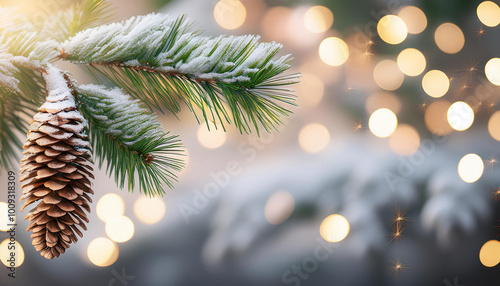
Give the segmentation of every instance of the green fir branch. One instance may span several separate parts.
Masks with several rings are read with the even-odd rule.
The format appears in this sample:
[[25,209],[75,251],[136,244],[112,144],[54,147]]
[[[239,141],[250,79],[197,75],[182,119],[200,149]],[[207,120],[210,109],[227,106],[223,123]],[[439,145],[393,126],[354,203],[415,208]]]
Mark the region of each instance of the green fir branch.
[[193,113],[201,109],[203,120],[219,123],[224,127],[224,122],[233,123],[243,132],[249,133],[253,127],[257,132],[261,126],[268,131],[275,129],[277,124],[281,123],[280,116],[290,114],[285,105],[294,105],[295,96],[284,86],[298,82],[298,75],[281,76],[290,66],[290,57],[286,56],[274,59],[283,46],[276,43],[258,43],[259,38],[254,36],[212,38],[199,36],[193,25],[182,16],[177,18],[159,14],[151,14],[146,16],[134,17],[129,20],[83,31],[65,43],[63,58],[86,66],[93,71],[104,76],[133,96],[160,110],[165,107],[174,113],[180,112],[179,101],[184,102]]
[[99,160],[100,168],[106,160],[107,171],[110,176],[114,173],[114,178],[121,188],[128,186],[128,190],[132,192],[137,183],[141,192],[151,196],[164,194],[163,183],[172,188],[172,181],[176,180],[176,173],[182,169],[184,165],[183,161],[177,157],[182,154],[182,145],[176,136],[169,135],[161,129],[161,125],[153,115],[146,109],[139,106],[138,100],[133,100],[118,89],[109,90],[97,85],[84,85],[75,88],[81,111],[89,122],[90,128],[90,136],[96,156]]

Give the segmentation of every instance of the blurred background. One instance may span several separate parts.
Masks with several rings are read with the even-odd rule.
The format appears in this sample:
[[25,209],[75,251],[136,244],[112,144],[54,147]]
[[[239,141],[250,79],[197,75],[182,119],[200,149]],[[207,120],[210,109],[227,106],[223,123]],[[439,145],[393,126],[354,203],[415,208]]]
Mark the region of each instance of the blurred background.
[[[155,11],[177,15],[186,14],[204,30],[205,36],[259,34],[262,40],[284,43],[284,53],[294,56],[292,71],[302,73],[301,83],[294,86],[299,105],[278,132],[260,135],[241,135],[234,127],[225,132],[208,132],[206,125],[199,125],[187,109],[179,115],[180,121],[170,114],[161,117],[164,128],[178,134],[186,146],[188,164],[175,187],[163,198],[148,199],[139,194],[119,190],[103,170],[97,172],[89,231],[60,258],[48,262],[33,249],[18,205],[17,220],[18,265],[15,279],[7,278],[8,270],[0,266],[0,285],[398,285],[498,285],[500,281],[500,228],[500,161],[500,100],[500,7],[492,1],[446,0],[436,1],[368,0],[219,0],[114,0],[117,21]],[[27,1],[2,0],[1,5],[17,5],[38,20],[68,5],[71,0]],[[65,63],[56,63],[61,68],[70,69],[83,84],[93,81],[79,69]],[[0,242],[8,238],[7,227],[0,224]],[[0,259],[5,263],[6,243],[0,245]],[[7,186],[7,171],[2,171],[0,185]],[[0,212],[7,212],[7,204],[0,202]]]

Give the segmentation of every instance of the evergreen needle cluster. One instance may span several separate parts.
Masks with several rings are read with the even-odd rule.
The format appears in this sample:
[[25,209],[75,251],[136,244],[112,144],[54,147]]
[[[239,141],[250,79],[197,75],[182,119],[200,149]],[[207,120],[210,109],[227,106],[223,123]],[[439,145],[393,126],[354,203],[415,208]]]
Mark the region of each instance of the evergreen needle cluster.
[[280,123],[280,116],[290,113],[286,106],[294,104],[294,95],[286,86],[298,81],[298,74],[282,75],[290,66],[290,56],[276,57],[283,46],[276,43],[261,43],[258,36],[216,37],[204,37],[185,16],[175,17],[155,13],[109,24],[113,12],[106,0],[80,0],[67,10],[60,11],[44,23],[32,23],[16,9],[0,8],[0,166],[6,167],[11,165],[21,145],[18,133],[25,133],[30,119],[50,91],[44,81],[43,75],[59,60],[67,60],[84,67],[103,84],[114,84],[113,88],[97,85],[79,85],[65,72],[64,77],[76,100],[79,109],[89,124],[90,137],[95,155],[101,166],[106,165],[108,173],[113,176],[121,188],[127,186],[130,191],[136,186],[147,195],[164,194],[163,185],[171,187],[176,172],[183,168],[182,145],[176,136],[164,132],[151,108],[179,113],[183,104],[201,121],[212,121],[223,128],[226,123],[232,123],[242,132],[248,133],[263,128],[269,132]]

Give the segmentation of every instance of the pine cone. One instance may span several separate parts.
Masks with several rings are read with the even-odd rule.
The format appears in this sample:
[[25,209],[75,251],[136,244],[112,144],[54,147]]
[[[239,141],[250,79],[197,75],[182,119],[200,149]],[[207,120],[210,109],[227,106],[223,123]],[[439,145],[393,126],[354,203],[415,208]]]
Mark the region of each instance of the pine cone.
[[75,233],[82,237],[82,232],[77,227],[87,230],[84,221],[88,223],[87,215],[82,209],[90,212],[89,202],[93,202],[88,194],[93,194],[89,177],[93,179],[90,155],[90,145],[85,131],[87,123],[80,112],[76,109],[75,101],[64,75],[57,69],[51,68],[45,76],[47,91],[46,101],[39,109],[30,127],[23,153],[24,157],[21,161],[21,178],[23,193],[21,200],[26,199],[21,211],[27,206],[41,200],[25,217],[30,221],[27,231],[32,231],[32,243],[42,256],[48,259],[56,257],[65,252],[72,242],[76,243],[78,239]]

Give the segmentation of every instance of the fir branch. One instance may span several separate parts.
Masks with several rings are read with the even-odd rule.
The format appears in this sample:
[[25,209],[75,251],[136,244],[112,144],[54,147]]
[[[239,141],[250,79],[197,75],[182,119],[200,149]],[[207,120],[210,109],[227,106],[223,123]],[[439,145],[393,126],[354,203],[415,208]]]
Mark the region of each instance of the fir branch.
[[41,30],[41,35],[55,40],[59,42],[63,42],[79,32],[89,28],[108,23],[112,17],[113,13],[110,2],[106,0],[80,0],[79,2],[68,9],[58,12],[44,23]]
[[63,57],[76,63],[85,64],[91,69],[103,75],[135,97],[141,99],[151,107],[165,107],[175,113],[180,111],[178,99],[184,102],[190,110],[201,109],[203,118],[207,121],[235,123],[241,132],[250,132],[251,126],[258,130],[261,125],[269,132],[280,121],[279,116],[290,113],[282,104],[294,105],[294,95],[283,86],[297,82],[298,75],[278,76],[289,68],[289,56],[273,59],[283,46],[276,43],[258,43],[259,38],[254,36],[212,38],[200,36],[191,23],[183,16],[176,18],[160,14],[151,14],[146,16],[134,17],[129,20],[83,31],[65,43]]
[[74,88],[80,103],[80,109],[90,124],[90,135],[95,154],[99,159],[100,167],[107,161],[107,171],[111,176],[114,172],[114,177],[121,189],[127,184],[129,191],[133,191],[137,179],[140,191],[148,195],[161,195],[165,194],[162,184],[164,183],[172,188],[172,181],[176,179],[176,172],[181,170],[185,164],[178,157],[182,152],[182,145],[177,137],[164,132],[155,116],[139,105],[137,100],[132,100],[119,89],[108,90],[100,86],[92,85],[84,85]]

